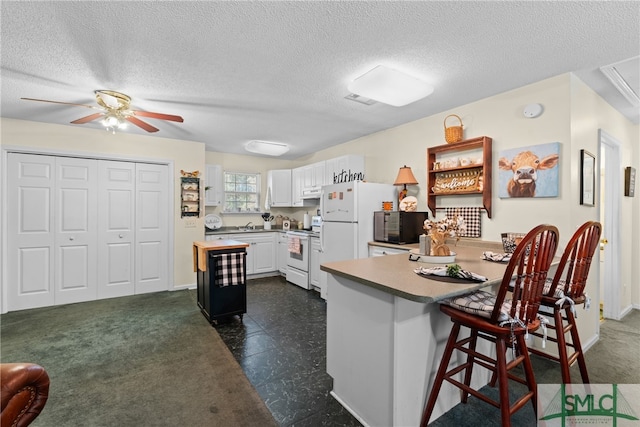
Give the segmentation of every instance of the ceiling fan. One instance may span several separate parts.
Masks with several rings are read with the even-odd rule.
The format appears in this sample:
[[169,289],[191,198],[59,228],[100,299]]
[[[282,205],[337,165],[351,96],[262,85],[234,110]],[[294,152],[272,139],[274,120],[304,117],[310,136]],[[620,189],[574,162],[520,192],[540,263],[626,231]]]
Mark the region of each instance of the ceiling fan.
[[20,98],[25,100],[54,103],[58,104],[80,106],[93,109],[101,110],[101,111],[78,119],[70,122],[74,124],[84,124],[102,118],[102,123],[107,129],[115,133],[116,128],[121,129],[129,122],[149,132],[157,132],[159,129],[137,118],[142,117],[178,122],[182,123],[184,121],[181,116],[130,109],[131,98],[127,95],[119,92],[108,90],[94,90],[96,101],[99,107],[90,105],[39,99],[29,98]]

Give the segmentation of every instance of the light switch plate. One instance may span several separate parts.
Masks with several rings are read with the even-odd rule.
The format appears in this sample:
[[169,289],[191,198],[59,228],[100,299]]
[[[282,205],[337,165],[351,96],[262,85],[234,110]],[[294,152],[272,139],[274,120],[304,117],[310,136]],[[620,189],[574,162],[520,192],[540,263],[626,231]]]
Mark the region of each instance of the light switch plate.
[[190,218],[188,216],[185,220],[185,228],[196,228],[196,221],[194,218]]

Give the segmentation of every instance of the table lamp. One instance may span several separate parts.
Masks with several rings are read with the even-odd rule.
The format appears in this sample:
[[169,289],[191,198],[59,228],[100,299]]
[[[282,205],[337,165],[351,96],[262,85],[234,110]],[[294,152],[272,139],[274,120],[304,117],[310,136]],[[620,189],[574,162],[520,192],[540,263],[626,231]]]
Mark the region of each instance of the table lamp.
[[412,172],[411,168],[405,165],[400,168],[396,179],[393,185],[402,185],[405,187],[399,191],[398,200],[401,201],[407,194],[407,185],[417,185],[418,183]]

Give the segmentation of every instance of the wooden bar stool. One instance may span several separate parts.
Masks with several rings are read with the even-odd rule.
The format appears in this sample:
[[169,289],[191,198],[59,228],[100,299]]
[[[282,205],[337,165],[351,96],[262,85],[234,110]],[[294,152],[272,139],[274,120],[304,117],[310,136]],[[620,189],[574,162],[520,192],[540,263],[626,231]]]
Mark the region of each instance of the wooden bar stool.
[[[575,304],[584,304],[587,298],[584,291],[593,256],[599,244],[601,232],[601,223],[590,220],[578,228],[572,237],[563,253],[560,263],[553,279],[547,279],[541,302],[541,309],[538,313],[553,319],[553,324],[549,323],[548,328],[555,331],[555,335],[545,339],[556,343],[558,347],[558,356],[553,355],[539,349],[529,348],[531,353],[559,362],[563,383],[567,384],[571,383],[570,372],[570,367],[577,359],[583,384],[590,383],[576,323]],[[566,333],[570,334],[571,342],[566,341]],[[544,338],[543,334],[536,332],[532,334]],[[569,356],[568,349],[574,349]]]
[[[530,401],[537,412],[537,388],[524,336],[539,327],[540,321],[537,314],[546,278],[558,245],[558,229],[551,225],[539,225],[531,230],[516,248],[507,267],[497,294],[481,290],[472,293],[441,301],[440,310],[451,318],[453,324],[432,389],[427,400],[421,421],[421,426],[427,426],[444,379],[462,390],[461,402],[466,403],[470,394],[500,409],[503,426],[511,426],[510,416]],[[499,389],[499,401],[494,400],[470,387],[474,363],[492,371],[497,380]],[[528,391],[510,406],[508,386],[509,378],[527,385]],[[496,359],[475,350],[478,337],[495,343]],[[454,349],[466,354],[466,363],[446,371]],[[525,378],[521,378],[509,372],[515,367],[523,363]],[[470,328],[470,336],[457,339],[461,326]],[[514,360],[507,361],[507,350],[510,346],[513,350]],[[457,373],[464,373],[463,378],[457,378]],[[511,299],[505,298],[512,290]]]

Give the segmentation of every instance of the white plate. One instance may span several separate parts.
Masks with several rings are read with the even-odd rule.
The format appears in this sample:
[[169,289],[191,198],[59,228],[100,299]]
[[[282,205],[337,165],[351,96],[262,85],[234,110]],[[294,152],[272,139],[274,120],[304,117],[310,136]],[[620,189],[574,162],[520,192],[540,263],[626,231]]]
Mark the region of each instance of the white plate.
[[407,196],[400,201],[399,208],[400,211],[416,211],[417,209],[417,198],[413,196]]
[[205,216],[205,227],[211,230],[215,230],[220,228],[222,226],[222,222],[221,218],[217,215],[213,214],[209,214]]
[[[440,264],[444,263],[446,264],[455,262],[456,253],[452,251],[450,256],[441,256],[419,255],[418,261],[426,263],[436,263]],[[411,249],[410,252],[414,254],[419,254],[419,249]]]

